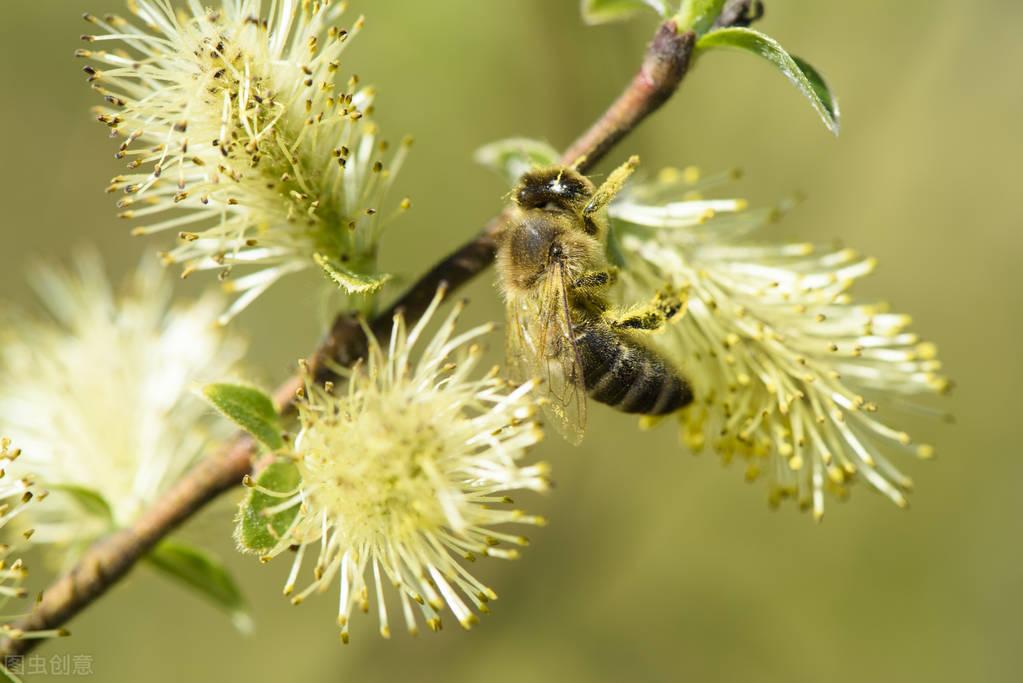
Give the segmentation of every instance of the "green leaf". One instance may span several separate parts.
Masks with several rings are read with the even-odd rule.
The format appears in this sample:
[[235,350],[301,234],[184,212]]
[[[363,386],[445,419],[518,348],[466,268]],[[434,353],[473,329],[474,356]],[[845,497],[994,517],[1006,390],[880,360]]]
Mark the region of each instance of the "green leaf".
[[245,632],[251,631],[251,620],[247,612],[245,601],[237,584],[224,566],[213,556],[200,549],[189,546],[172,539],[165,539],[145,557],[151,566],[196,592],[217,606],[226,610],[239,630]]
[[91,516],[98,517],[108,522],[113,523],[113,513],[109,502],[97,491],[84,487],[68,484],[52,484],[45,487],[54,491],[58,491],[68,494],[78,504],[82,511]]
[[0,683],[22,683],[22,680],[16,676],[4,665],[0,664]]
[[822,75],[811,65],[804,60],[794,55],[790,55],[792,59],[807,78],[817,97],[831,115],[835,123],[835,127],[834,131],[837,135],[838,130],[840,115],[838,100],[831,91]]
[[702,52],[712,48],[726,48],[742,50],[758,55],[771,62],[807,97],[830,131],[836,135],[839,131],[839,108],[836,100],[819,73],[805,62],[789,55],[777,41],[757,31],[748,28],[734,27],[709,32],[698,40],[697,49]]
[[668,0],[581,0],[581,10],[584,21],[592,25],[620,21],[628,18],[644,7],[650,8],[666,19],[670,12]]
[[344,267],[337,261],[317,252],[313,258],[333,282],[350,294],[362,294],[375,292],[392,277],[388,274],[365,274],[355,272]]
[[523,174],[536,167],[555,165],[560,161],[560,153],[546,142],[525,138],[508,138],[491,143],[480,148],[474,153],[474,161],[501,175],[510,185],[514,185]]
[[721,13],[726,0],[684,0],[676,17],[676,23],[679,33],[692,29],[697,35],[702,35],[710,29]]
[[[236,521],[235,538],[241,551],[262,554],[274,547],[289,528],[299,510],[299,504],[273,514],[267,514],[267,510],[281,504],[286,500],[286,496],[273,496],[251,487],[240,505]],[[284,494],[294,491],[301,483],[301,475],[295,464],[289,461],[279,461],[271,464],[258,476],[255,483],[259,488]]]
[[271,398],[254,387],[229,384],[211,384],[203,388],[203,395],[216,409],[271,450],[276,451],[284,447],[279,419]]

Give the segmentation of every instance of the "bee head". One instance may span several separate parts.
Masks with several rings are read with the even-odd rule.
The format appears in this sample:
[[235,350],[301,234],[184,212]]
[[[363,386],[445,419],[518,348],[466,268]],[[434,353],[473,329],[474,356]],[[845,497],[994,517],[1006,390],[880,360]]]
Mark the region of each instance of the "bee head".
[[580,213],[594,193],[594,186],[588,179],[569,167],[555,166],[533,170],[524,174],[514,192],[514,200],[517,206],[524,210],[536,209]]

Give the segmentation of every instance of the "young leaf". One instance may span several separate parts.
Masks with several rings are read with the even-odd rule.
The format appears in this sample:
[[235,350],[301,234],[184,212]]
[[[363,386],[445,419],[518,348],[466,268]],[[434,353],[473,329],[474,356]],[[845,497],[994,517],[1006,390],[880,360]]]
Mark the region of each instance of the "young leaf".
[[823,77],[814,67],[796,55],[790,55],[793,60],[806,77],[818,98],[832,116],[835,122],[835,131],[837,132],[840,115],[838,100],[831,91]]
[[113,522],[113,513],[109,503],[101,494],[92,489],[69,484],[53,484],[46,487],[52,490],[66,493],[78,504],[82,511],[91,516],[100,518],[108,522]]
[[746,51],[761,56],[777,67],[807,97],[830,131],[836,135],[839,131],[839,108],[836,99],[829,89],[820,74],[806,63],[788,54],[777,41],[755,30],[739,27],[733,27],[710,32],[700,38],[697,43],[697,49],[702,52],[712,48],[728,48]]
[[277,461],[266,467],[256,480],[258,487],[264,490],[250,489],[240,505],[236,521],[235,538],[241,551],[262,554],[271,549],[288,529],[298,511],[299,506],[295,505],[273,514],[266,514],[268,509],[279,505],[286,500],[286,496],[273,496],[262,491],[267,490],[284,494],[294,491],[301,481],[301,475],[294,463],[287,461]]
[[710,29],[721,13],[725,0],[684,0],[676,17],[676,22],[680,33],[687,30],[693,30],[698,35],[702,35]]
[[156,546],[146,557],[149,565],[193,590],[216,605],[226,610],[237,628],[243,632],[251,631],[251,619],[247,613],[245,601],[236,583],[223,565],[215,558],[202,550],[184,544],[172,539],[166,539]]
[[523,174],[535,167],[553,165],[558,163],[561,154],[546,142],[525,138],[508,138],[491,143],[480,148],[474,153],[474,160],[478,163],[502,176],[509,185],[514,185]]
[[668,0],[581,0],[581,10],[584,21],[590,25],[619,21],[629,18],[638,10],[648,7],[657,12],[661,17],[666,18],[670,12]]
[[357,273],[344,267],[340,263],[316,252],[313,257],[315,261],[323,270],[333,282],[350,294],[358,294],[371,293],[377,290],[392,277],[388,274],[380,274],[374,275]]
[[[19,678],[6,667],[0,664],[0,683],[22,683],[22,679]],[[17,666],[12,662],[11,662],[12,666]]]
[[284,446],[279,419],[270,397],[254,387],[229,384],[211,384],[203,388],[203,395],[216,409],[254,437],[272,451],[280,450]]

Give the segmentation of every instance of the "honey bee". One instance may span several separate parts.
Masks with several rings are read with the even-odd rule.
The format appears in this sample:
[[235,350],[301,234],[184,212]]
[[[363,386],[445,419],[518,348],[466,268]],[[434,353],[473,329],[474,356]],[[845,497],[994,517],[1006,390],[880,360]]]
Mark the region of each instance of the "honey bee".
[[683,314],[685,306],[680,293],[666,289],[643,307],[618,311],[610,304],[609,291],[617,279],[617,269],[610,264],[606,251],[608,224],[606,208],[638,164],[637,156],[616,169],[599,188],[573,167],[557,166],[535,169],[523,175],[513,193],[513,215],[498,240],[497,270],[508,313],[508,358],[513,374],[521,381],[535,376],[544,379],[548,393],[547,410],[568,440],[578,444],[585,429],[586,395],[623,412],[650,415],[670,414],[694,400],[689,383],[674,366],[646,343],[641,337]]

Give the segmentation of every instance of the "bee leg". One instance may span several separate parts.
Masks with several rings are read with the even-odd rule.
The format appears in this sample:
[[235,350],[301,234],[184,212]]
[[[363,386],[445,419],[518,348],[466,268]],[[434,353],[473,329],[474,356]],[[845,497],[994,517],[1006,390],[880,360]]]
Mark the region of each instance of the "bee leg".
[[605,313],[604,319],[614,328],[623,330],[640,331],[655,331],[661,328],[667,320],[659,310],[652,306],[645,306],[641,308],[616,313],[612,312]]
[[605,182],[599,186],[588,203],[583,210],[583,217],[586,218],[604,209],[621,190],[640,162],[638,156],[632,156],[623,164],[610,173]]
[[655,306],[664,314],[666,321],[673,321],[681,317],[686,310],[688,297],[688,288],[684,290],[680,290],[669,285],[657,293],[654,298],[651,305]]
[[637,331],[656,331],[666,324],[680,317],[685,312],[686,302],[684,294],[673,289],[667,288],[656,294],[649,303],[641,307],[617,313],[607,312],[604,317],[608,324],[617,329]]
[[588,271],[579,276],[573,283],[573,287],[577,289],[584,289],[599,290],[611,286],[617,281],[618,273],[617,268],[611,267],[605,270]]

